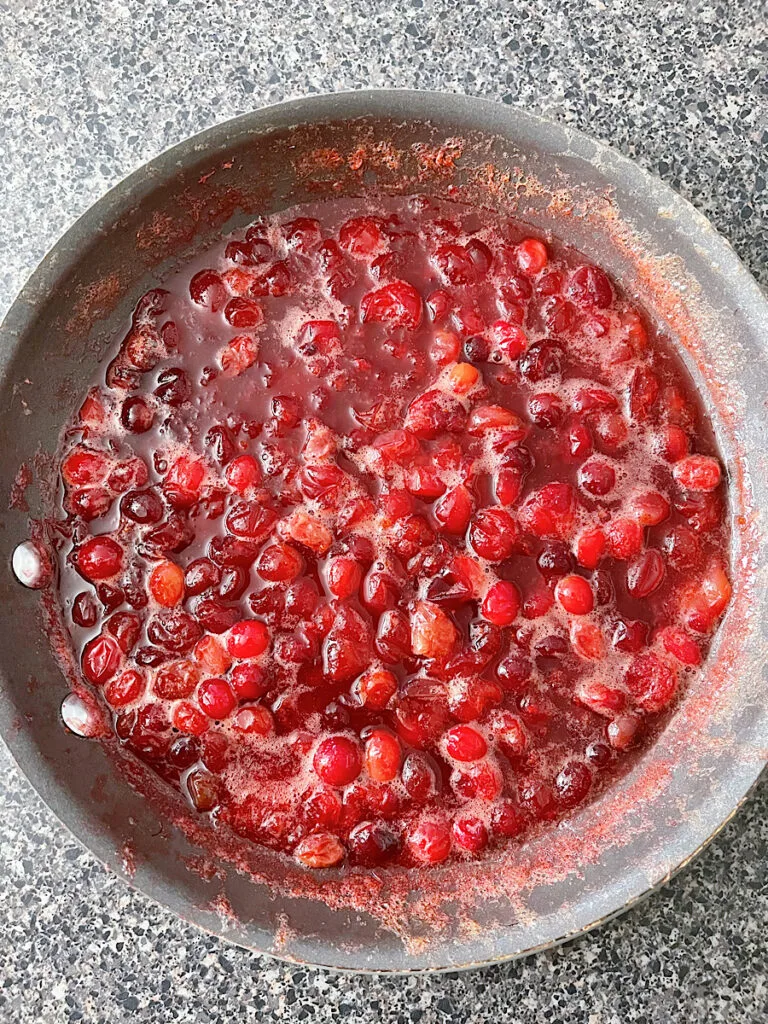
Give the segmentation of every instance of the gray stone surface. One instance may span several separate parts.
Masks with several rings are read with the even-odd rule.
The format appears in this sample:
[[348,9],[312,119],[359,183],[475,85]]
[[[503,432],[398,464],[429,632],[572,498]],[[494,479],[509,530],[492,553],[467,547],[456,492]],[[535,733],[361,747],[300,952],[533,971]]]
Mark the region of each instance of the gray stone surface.
[[[522,106],[580,127],[614,145],[674,186],[711,218],[762,282],[768,282],[768,129],[766,3],[555,0],[323,0],[168,0],[155,6],[135,0],[8,0],[0,3],[0,196],[0,312],[58,235],[112,184],[157,152],[216,121],[285,97],[365,86],[402,86],[463,91]],[[768,1021],[766,969],[768,906],[768,786],[765,782],[732,824],[692,866],[639,909],[568,947],[482,973],[411,979],[361,979],[284,966],[225,945],[182,924],[110,876],[64,832],[17,773],[6,754],[0,752],[0,1020],[11,1022],[186,1022],[298,1020],[540,1022],[587,1024]]]

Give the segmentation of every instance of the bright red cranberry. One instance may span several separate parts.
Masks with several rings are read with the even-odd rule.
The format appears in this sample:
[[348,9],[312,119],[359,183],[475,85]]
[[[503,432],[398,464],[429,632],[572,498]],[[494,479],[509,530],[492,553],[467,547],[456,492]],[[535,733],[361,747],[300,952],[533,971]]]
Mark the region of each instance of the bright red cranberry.
[[197,698],[201,708],[210,718],[218,720],[226,719],[234,709],[237,703],[237,699],[228,683],[223,679],[214,678],[205,680],[198,686]]
[[398,776],[402,758],[402,752],[399,739],[387,730],[383,729],[374,729],[366,738],[365,747],[364,764],[370,778],[377,782],[384,783],[393,781]]
[[122,546],[112,538],[104,535],[89,538],[76,551],[75,560],[78,571],[86,579],[90,581],[104,580],[115,576],[123,566],[124,554]]
[[519,267],[526,275],[535,276],[542,272],[548,263],[548,255],[546,245],[538,239],[529,237],[522,240],[516,247],[516,256]]
[[321,742],[315,753],[313,761],[314,770],[323,782],[336,787],[343,787],[354,781],[359,775],[363,765],[362,753],[358,744],[348,737],[341,735],[329,737]]
[[227,649],[233,658],[244,659],[257,657],[263,653],[269,645],[269,632],[264,623],[254,619],[246,619],[236,623],[232,626],[227,636],[226,643]]
[[510,626],[520,611],[521,601],[519,591],[513,582],[500,581],[490,587],[482,604],[482,614],[488,621],[498,626]]
[[570,614],[579,615],[587,614],[593,610],[594,604],[593,592],[588,582],[582,577],[575,575],[569,575],[558,580],[555,589],[555,597],[563,609]]
[[449,756],[459,761],[464,762],[476,761],[484,757],[487,751],[487,744],[485,738],[476,730],[467,725],[457,725],[447,732],[445,739],[445,749]]

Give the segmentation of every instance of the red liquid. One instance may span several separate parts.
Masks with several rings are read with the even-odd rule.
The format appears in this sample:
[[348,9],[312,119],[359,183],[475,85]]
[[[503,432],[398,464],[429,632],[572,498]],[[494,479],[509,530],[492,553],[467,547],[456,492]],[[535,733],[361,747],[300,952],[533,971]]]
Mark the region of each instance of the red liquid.
[[306,865],[436,863],[450,856],[474,856],[574,807],[599,790],[646,744],[704,656],[729,596],[723,487],[710,429],[684,368],[605,274],[559,243],[544,245],[485,211],[414,199],[384,201],[374,209],[342,200],[290,212],[222,243],[141,300],[117,355],[69,430],[62,456],[64,535],[60,589],[64,615],[86,675],[113,709],[116,735],[204,812],[256,842],[294,853]]

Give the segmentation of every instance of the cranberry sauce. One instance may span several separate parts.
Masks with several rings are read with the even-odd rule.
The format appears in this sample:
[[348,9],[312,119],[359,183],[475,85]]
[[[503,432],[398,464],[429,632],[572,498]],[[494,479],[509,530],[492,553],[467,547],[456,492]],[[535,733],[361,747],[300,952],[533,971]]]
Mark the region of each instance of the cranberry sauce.
[[642,749],[703,659],[729,597],[724,487],[709,427],[685,370],[641,314],[602,270],[558,242],[535,239],[520,225],[479,210],[413,198],[370,204],[339,199],[255,223],[140,299],[125,336],[67,432],[61,456],[60,600],[83,673],[112,711],[116,737],[214,821],[316,868],[336,865],[427,864],[479,854],[581,804]]

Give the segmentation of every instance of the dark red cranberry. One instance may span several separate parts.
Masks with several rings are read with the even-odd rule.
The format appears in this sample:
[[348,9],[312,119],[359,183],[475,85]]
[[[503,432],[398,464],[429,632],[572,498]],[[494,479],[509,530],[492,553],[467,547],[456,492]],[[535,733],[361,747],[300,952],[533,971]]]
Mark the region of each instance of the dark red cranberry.
[[120,511],[125,517],[138,524],[143,525],[157,523],[162,519],[165,509],[162,501],[157,492],[151,489],[130,491],[123,495],[120,504]]
[[124,654],[129,654],[138,640],[141,633],[141,618],[134,612],[128,612],[116,612],[105,622],[105,629],[114,636]]
[[89,628],[95,625],[98,619],[99,612],[96,603],[91,594],[84,592],[80,592],[74,599],[72,610],[72,619],[75,624],[84,628]]
[[223,567],[230,567],[237,566],[248,567],[254,563],[258,553],[258,546],[252,543],[229,535],[222,537],[213,537],[208,546],[208,555],[215,562]]
[[595,741],[587,746],[585,753],[585,757],[588,763],[594,768],[600,769],[604,768],[611,762],[613,755],[611,748],[606,744],[599,741]]
[[488,361],[490,354],[490,344],[486,339],[480,336],[474,336],[465,340],[463,346],[463,352],[465,360],[471,363],[480,363]]
[[160,612],[151,618],[147,627],[147,635],[150,641],[158,646],[177,654],[182,654],[188,652],[202,635],[201,623],[187,613],[178,609],[173,610]]
[[232,627],[241,617],[241,613],[238,609],[225,605],[216,599],[202,599],[195,607],[195,615],[201,626],[209,632],[216,634],[222,634]]
[[585,799],[592,785],[592,777],[591,773],[585,764],[579,761],[569,761],[555,778],[555,790],[560,803],[566,807],[573,807]]
[[143,397],[136,396],[126,398],[121,410],[121,422],[124,428],[131,433],[138,434],[145,433],[152,427],[154,420],[154,412]]
[[190,399],[192,392],[192,387],[188,376],[182,368],[169,368],[161,372],[158,376],[154,394],[162,401],[171,406],[178,407]]
[[639,620],[625,620],[621,619],[615,625],[612,639],[612,643],[615,648],[625,653],[637,653],[646,645],[649,628],[647,624]]
[[349,835],[349,845],[350,859],[352,863],[368,867],[373,867],[382,865],[393,859],[400,850],[400,841],[394,832],[388,827],[381,823],[366,821],[353,828]]
[[537,383],[551,376],[557,375],[562,371],[563,355],[561,347],[553,341],[546,340],[534,344],[521,356],[518,363],[520,373],[528,382]]
[[232,460],[237,453],[236,447],[230,431],[224,426],[220,424],[209,429],[205,437],[205,443],[213,460],[219,464],[224,465]]
[[156,667],[162,665],[171,658],[169,653],[153,646],[143,646],[136,651],[134,655],[134,660],[140,665],[144,667]]
[[138,551],[150,558],[166,557],[173,553],[179,553],[191,544],[194,538],[194,530],[191,524],[175,513],[171,513],[166,521],[146,533],[137,543]]
[[184,770],[199,760],[201,751],[200,742],[197,737],[189,735],[180,736],[170,744],[167,755],[167,759],[172,766],[180,770]]
[[240,566],[231,566],[223,570],[217,591],[221,599],[225,601],[231,601],[238,600],[245,592],[250,581],[250,576],[247,570]]
[[523,692],[531,676],[533,666],[529,659],[520,654],[512,653],[499,663],[497,670],[497,676],[503,688],[514,693]]
[[547,579],[555,579],[565,576],[573,570],[575,563],[572,553],[568,546],[561,542],[551,542],[542,550],[537,559],[537,566],[541,574]]
[[203,557],[193,560],[187,567],[185,571],[185,588],[187,595],[196,596],[213,587],[218,585],[222,577],[222,569],[209,559]]

